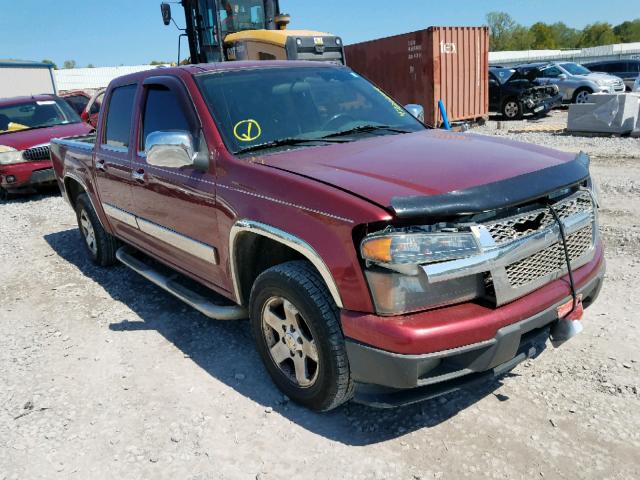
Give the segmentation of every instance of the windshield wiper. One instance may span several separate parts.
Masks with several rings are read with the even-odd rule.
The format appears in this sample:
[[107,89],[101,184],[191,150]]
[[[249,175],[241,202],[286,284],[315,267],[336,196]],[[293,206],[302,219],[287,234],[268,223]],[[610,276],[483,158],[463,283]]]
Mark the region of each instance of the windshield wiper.
[[247,147],[236,152],[236,154],[240,154],[285,146],[290,146],[320,143],[344,143],[344,140],[332,140],[324,138],[301,138],[292,137],[288,138],[283,138]]
[[387,125],[372,125],[363,125],[342,131],[337,132],[321,137],[323,139],[327,139],[335,137],[346,136],[357,133],[364,132],[372,132],[381,130],[396,133],[411,133],[412,131],[391,126]]

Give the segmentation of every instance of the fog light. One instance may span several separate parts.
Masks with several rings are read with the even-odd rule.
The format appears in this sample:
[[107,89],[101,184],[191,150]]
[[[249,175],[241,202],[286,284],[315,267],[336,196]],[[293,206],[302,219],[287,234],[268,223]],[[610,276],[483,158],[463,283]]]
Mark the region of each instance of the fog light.
[[12,175],[9,175],[5,177],[6,183],[14,183],[16,181],[16,177]]

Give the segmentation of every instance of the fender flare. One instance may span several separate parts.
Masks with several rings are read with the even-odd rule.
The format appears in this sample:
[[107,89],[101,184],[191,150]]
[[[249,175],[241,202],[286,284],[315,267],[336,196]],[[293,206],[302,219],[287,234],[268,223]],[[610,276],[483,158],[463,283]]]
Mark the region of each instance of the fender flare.
[[75,206],[72,204],[71,199],[67,191],[67,179],[70,179],[78,183],[82,188],[88,197],[92,207],[96,213],[96,215],[100,223],[103,228],[105,227],[103,223],[99,212],[96,208],[91,195],[84,181],[81,180],[78,176],[70,172],[66,172],[63,178],[64,193],[64,197],[68,204],[75,210]]
[[312,246],[298,237],[272,226],[259,222],[244,219],[236,222],[230,230],[229,247],[229,257],[231,272],[231,276],[236,302],[241,305],[243,304],[242,291],[238,274],[238,268],[236,256],[236,244],[239,237],[244,233],[252,233],[256,235],[263,236],[280,243],[298,252],[311,262],[318,271],[323,279],[335,303],[339,308],[343,309],[343,303],[337,285],[333,276],[326,264]]

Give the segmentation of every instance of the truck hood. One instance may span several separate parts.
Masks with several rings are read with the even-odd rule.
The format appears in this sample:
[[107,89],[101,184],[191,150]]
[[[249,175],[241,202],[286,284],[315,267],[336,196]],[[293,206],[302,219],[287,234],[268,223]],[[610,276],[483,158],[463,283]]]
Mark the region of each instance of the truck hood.
[[442,130],[430,130],[415,133],[384,136],[349,143],[301,149],[253,158],[253,161],[320,181],[349,192],[386,208],[391,208],[393,198],[434,196],[494,183],[570,162],[575,156],[546,148],[478,134],[446,132]]
[[47,144],[54,138],[75,136],[88,134],[94,128],[82,122],[50,127],[18,131],[8,133],[0,134],[0,145],[11,147],[18,150],[24,150],[38,145]]

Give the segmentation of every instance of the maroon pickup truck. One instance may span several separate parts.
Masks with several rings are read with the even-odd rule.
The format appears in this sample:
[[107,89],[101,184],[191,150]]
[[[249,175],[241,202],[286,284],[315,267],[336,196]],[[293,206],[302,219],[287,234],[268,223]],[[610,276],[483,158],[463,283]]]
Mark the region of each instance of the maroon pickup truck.
[[604,273],[603,247],[597,231],[597,206],[589,172],[589,157],[467,133],[452,133],[429,129],[414,117],[419,106],[403,107],[347,67],[306,62],[264,62],[197,65],[139,73],[115,79],[107,89],[95,136],[53,141],[54,170],[61,190],[77,214],[80,230],[92,260],[103,267],[119,261],[211,318],[221,320],[249,319],[259,353],[275,384],[292,399],[315,410],[329,410],[351,399],[377,406],[396,406],[438,396],[500,375],[543,350],[549,337],[556,346],[579,331],[582,312],[598,296]]

